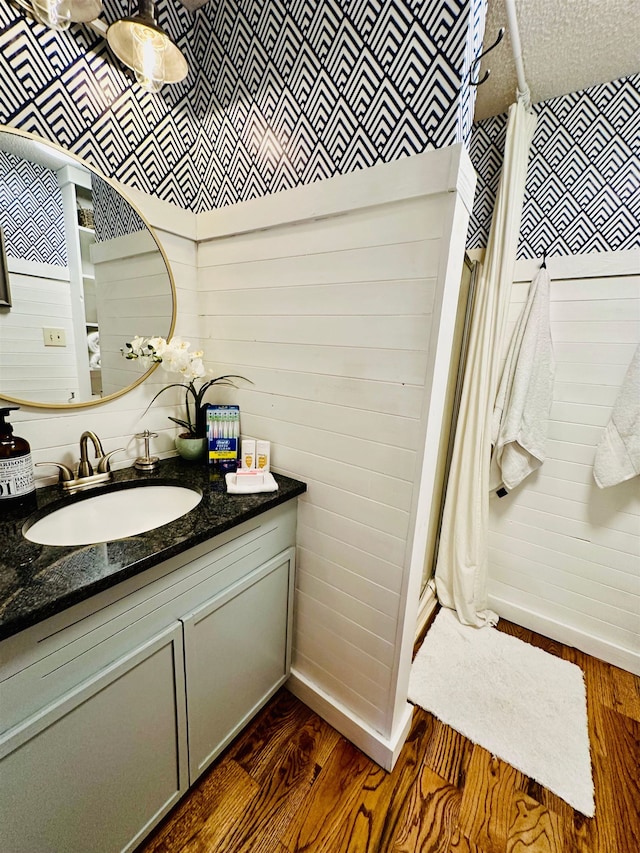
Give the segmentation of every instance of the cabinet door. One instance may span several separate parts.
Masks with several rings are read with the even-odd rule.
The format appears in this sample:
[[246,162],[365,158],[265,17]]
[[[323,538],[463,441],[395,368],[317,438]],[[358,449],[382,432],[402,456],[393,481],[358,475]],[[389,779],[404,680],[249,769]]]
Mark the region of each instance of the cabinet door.
[[226,592],[216,597],[183,619],[184,629],[190,776],[191,784],[253,715],[288,677],[290,664],[291,616],[294,552],[293,547],[269,561]]
[[173,626],[108,667],[23,724],[6,733],[0,742],[0,849],[17,853],[83,853],[131,850],[188,788],[184,687],[182,627],[178,621]]

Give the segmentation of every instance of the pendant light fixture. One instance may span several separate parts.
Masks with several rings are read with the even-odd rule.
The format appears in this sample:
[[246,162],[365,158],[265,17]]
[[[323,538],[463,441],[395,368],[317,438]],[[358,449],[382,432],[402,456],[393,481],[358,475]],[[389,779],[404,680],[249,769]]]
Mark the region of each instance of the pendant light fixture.
[[138,10],[137,14],[118,20],[108,27],[106,38],[109,45],[120,61],[133,70],[137,81],[144,90],[154,93],[158,92],[164,83],[176,83],[185,78],[189,69],[185,58],[177,46],[171,39],[155,22],[153,0],[139,0]]
[[[17,6],[43,25],[58,31],[67,30],[72,22],[85,24],[99,36],[105,38],[117,58],[125,65],[134,71],[136,80],[142,88],[151,93],[157,93],[165,83],[176,83],[182,81],[189,72],[188,64],[183,54],[174,42],[155,21],[155,0],[138,0],[138,13],[119,19],[109,26],[99,17],[103,10],[102,0],[9,0],[12,4]],[[180,0],[185,5],[189,4],[196,10],[208,0]]]
[[59,31],[67,29],[71,22],[84,23],[92,21],[98,17],[102,11],[102,0],[31,0],[31,9],[35,18],[41,23],[48,27]]

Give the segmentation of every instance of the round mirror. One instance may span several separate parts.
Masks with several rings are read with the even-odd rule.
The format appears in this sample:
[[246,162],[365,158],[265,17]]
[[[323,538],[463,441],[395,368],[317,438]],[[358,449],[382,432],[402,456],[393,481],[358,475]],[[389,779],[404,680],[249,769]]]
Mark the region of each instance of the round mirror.
[[135,335],[170,337],[175,323],[175,287],[166,256],[142,214],[106,178],[60,147],[15,129],[0,126],[0,398],[23,405],[62,408],[92,405],[117,397],[144,380],[150,371],[141,376],[136,362],[122,358],[121,350]]

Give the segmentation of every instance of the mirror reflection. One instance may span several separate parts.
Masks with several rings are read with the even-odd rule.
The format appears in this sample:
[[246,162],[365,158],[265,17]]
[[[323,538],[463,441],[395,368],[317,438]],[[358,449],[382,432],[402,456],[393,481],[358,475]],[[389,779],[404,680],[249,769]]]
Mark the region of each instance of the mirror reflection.
[[149,227],[131,204],[106,180],[89,167],[57,147],[26,134],[7,128],[0,129],[0,277],[10,298],[0,301],[0,397],[28,405],[61,407],[87,405],[122,394],[142,379],[136,365],[121,357],[121,348],[136,335],[170,337],[174,325],[175,291],[166,258]]

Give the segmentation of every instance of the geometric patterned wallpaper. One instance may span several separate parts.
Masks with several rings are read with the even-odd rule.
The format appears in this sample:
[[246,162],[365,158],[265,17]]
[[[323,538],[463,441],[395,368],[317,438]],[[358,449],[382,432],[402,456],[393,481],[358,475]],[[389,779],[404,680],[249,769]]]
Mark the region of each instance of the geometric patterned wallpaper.
[[[631,249],[640,246],[640,74],[533,105],[538,118],[529,162],[518,253],[519,258],[540,258],[543,253],[563,255]],[[485,248],[502,164],[507,118],[505,114],[477,123],[473,128],[470,155],[479,177],[467,242],[469,248]]]
[[[159,21],[179,43],[192,70],[183,83],[166,86],[155,96],[142,92],[128,72],[112,55],[106,41],[84,26],[73,24],[67,32],[57,33],[37,23],[28,15],[0,0],[0,121],[57,142],[109,176],[186,207],[200,182],[190,153],[197,137],[198,125],[191,95],[197,77],[197,63],[191,29],[194,16],[174,0],[159,0],[157,7]],[[105,19],[111,21],[127,13],[128,5],[122,0],[104,0]]]
[[7,255],[32,261],[67,267],[67,255],[61,190],[54,172],[43,166],[23,160],[15,155],[0,151],[0,225],[3,230]]
[[201,54],[203,61],[199,92],[204,137],[214,142],[202,165],[205,177],[197,209],[218,207],[469,139],[475,96],[466,80],[474,54],[479,51],[484,25],[485,3],[474,0],[422,0],[303,0],[236,3],[230,0],[211,5],[214,16]]
[[[197,212],[256,197],[457,142],[469,142],[476,90],[467,83],[472,59],[481,48],[487,0],[217,0],[190,14],[177,0],[157,0],[157,18],[185,53],[191,71],[183,83],[165,86],[157,96],[142,92],[110,53],[105,41],[85,27],[73,25],[66,34],[49,31],[3,1],[0,5],[0,121],[59,142],[111,177]],[[126,11],[118,0],[105,0],[105,19],[114,20]]]
[[129,234],[147,230],[147,227],[132,206],[113,188],[100,177],[91,173],[91,187],[95,226],[95,242],[102,242]]

